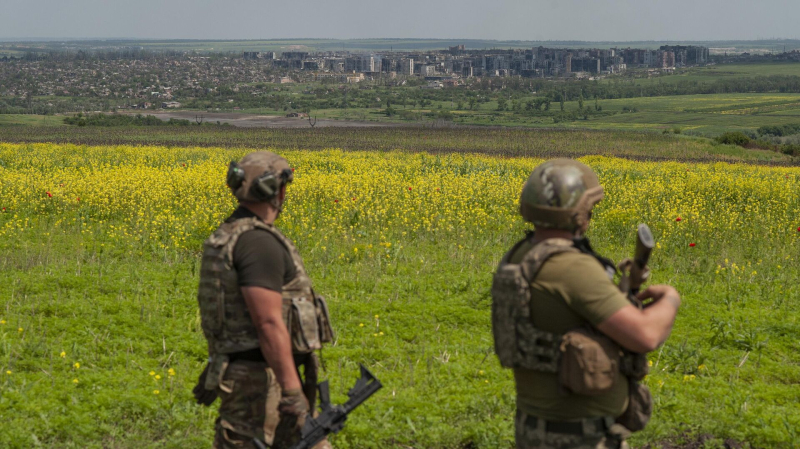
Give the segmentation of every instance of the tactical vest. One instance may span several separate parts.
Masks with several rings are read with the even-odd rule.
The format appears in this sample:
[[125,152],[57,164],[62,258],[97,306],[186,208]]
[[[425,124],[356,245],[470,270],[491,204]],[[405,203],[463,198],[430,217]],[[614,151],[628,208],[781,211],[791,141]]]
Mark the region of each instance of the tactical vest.
[[290,252],[296,271],[296,276],[282,288],[283,318],[291,338],[293,353],[298,354],[307,354],[320,349],[322,344],[334,340],[327,305],[323,297],[315,294],[299,253],[291,241],[272,225],[266,224],[256,217],[239,219],[230,223],[224,223],[204,242],[198,298],[201,317],[201,326],[208,343],[209,355],[227,354],[259,348],[258,332],[253,323],[239,285],[236,271],[233,265],[233,251],[240,236],[245,232],[255,229],[261,229],[270,233]]
[[[609,277],[613,279],[614,272],[613,263],[594,254],[587,241],[579,242],[559,238],[547,239],[537,244],[527,252],[519,264],[509,263],[511,258],[528,237],[517,244],[503,257],[493,278],[492,291],[492,321],[495,350],[502,366],[509,368],[522,368],[551,373],[559,373],[564,339],[562,335],[538,329],[532,324],[530,309],[531,296],[530,285],[546,261],[554,255],[567,252],[582,252],[592,255],[605,267]],[[642,355],[627,352],[605,336],[600,337],[609,340],[604,345],[610,344],[623,355],[620,361],[619,371],[634,379],[641,379],[647,372],[646,358]]]

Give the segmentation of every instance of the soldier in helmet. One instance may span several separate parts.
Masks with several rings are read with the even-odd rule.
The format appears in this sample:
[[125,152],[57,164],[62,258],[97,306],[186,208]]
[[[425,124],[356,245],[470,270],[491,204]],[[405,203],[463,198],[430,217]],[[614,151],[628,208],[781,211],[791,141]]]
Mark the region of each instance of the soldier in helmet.
[[524,219],[534,224],[535,232],[531,232],[505,255],[494,277],[492,314],[495,348],[502,365],[513,369],[517,388],[516,442],[517,448],[626,448],[625,438],[645,425],[652,408],[648,391],[636,382],[646,374],[646,358],[642,355],[660,346],[669,335],[680,304],[680,296],[672,286],[654,285],[639,294],[639,300],[652,299],[646,308],[637,307],[613,282],[614,264],[594,252],[584,236],[589,226],[593,208],[604,196],[598,178],[588,166],[573,160],[550,160],[535,168],[524,186],[520,200],[520,211]]
[[[198,298],[202,328],[208,343],[209,361],[194,391],[199,404],[210,405],[218,395],[221,399],[214,443],[215,448],[253,448],[255,438],[274,448],[288,448],[299,438],[299,432],[315,402],[318,364],[314,351],[333,338],[324,298],[315,294],[301,258],[293,243],[273,225],[284,205],[287,185],[293,181],[293,171],[285,159],[271,152],[259,151],[247,155],[239,163],[231,162],[226,182],[239,202],[239,207],[204,243]],[[331,447],[324,440],[316,448]]]

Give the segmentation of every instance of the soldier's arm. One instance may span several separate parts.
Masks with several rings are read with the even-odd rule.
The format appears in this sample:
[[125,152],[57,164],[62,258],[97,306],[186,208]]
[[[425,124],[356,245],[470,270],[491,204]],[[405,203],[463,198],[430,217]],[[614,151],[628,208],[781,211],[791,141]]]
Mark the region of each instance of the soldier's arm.
[[278,382],[283,390],[301,389],[301,385],[292,354],[290,337],[282,317],[282,297],[280,293],[261,287],[254,287],[242,287],[241,289],[254,324],[258,331],[261,350],[267,362],[275,374]]
[[653,298],[653,302],[641,310],[631,305],[622,308],[597,325],[598,329],[622,346],[632,351],[642,353],[650,352],[656,349],[669,337],[680,303],[680,295],[673,287],[665,285],[654,285],[639,294],[640,299]]

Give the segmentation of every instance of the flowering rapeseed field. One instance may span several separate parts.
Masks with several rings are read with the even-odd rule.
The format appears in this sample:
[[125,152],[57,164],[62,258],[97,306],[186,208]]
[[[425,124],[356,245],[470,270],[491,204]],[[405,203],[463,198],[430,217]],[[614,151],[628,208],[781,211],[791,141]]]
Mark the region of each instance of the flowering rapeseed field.
[[[194,298],[201,241],[236,207],[223,181],[228,162],[248,152],[242,149],[0,144],[0,420],[0,446],[205,446],[210,440],[214,412],[192,405],[189,392],[206,357]],[[542,160],[474,155],[281,150],[296,172],[279,225],[299,246],[318,289],[328,295],[338,334],[337,343],[323,353],[327,373],[338,401],[352,382],[359,361],[369,365],[387,387],[352,417],[345,432],[336,438],[337,447],[383,447],[400,444],[418,447],[511,447],[514,388],[510,373],[500,369],[491,351],[488,290],[492,271],[504,251],[528,228],[516,213],[518,194],[531,169]],[[580,159],[598,171],[607,198],[599,205],[589,234],[598,250],[618,260],[631,252],[637,222],[649,223],[658,243],[653,262],[654,282],[674,283],[686,298],[672,338],[651,358],[653,373],[648,378],[658,409],[650,427],[633,441],[643,443],[681,435],[706,434],[775,446],[797,440],[800,416],[795,407],[800,361],[796,345],[800,231],[800,168],[634,161],[590,155]]]

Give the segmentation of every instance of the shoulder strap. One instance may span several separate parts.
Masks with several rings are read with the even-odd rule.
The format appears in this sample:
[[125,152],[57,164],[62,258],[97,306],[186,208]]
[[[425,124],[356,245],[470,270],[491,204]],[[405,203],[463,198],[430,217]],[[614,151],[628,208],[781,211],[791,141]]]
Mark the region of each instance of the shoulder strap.
[[572,240],[557,238],[551,238],[538,243],[525,255],[520,264],[521,265],[522,273],[529,282],[533,280],[541,269],[545,262],[554,255],[566,252],[580,252],[575,248]]

